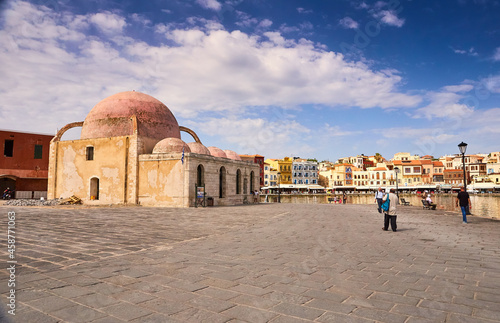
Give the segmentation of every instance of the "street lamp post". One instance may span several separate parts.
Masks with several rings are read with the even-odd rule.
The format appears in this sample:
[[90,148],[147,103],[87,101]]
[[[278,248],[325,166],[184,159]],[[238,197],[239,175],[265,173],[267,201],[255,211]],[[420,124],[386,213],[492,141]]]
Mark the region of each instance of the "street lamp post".
[[[460,151],[462,155],[462,159],[463,173],[464,181],[463,183],[465,192],[467,192],[467,183],[466,172],[465,159],[465,155],[467,147],[467,144],[463,142],[461,142],[458,146]],[[471,215],[471,214],[468,207],[466,209],[466,215]]]
[[465,157],[465,153],[467,148],[467,144],[463,142],[461,142],[458,146],[460,151],[462,155],[463,172],[464,184],[464,188],[467,193],[467,183],[466,176]]
[[281,191],[280,189],[281,173],[281,172],[276,173],[278,174],[278,203],[281,203],[280,196]]
[[401,170],[397,167],[394,168],[394,169],[396,176],[396,194],[398,197],[399,200],[398,185],[398,174],[400,171]]

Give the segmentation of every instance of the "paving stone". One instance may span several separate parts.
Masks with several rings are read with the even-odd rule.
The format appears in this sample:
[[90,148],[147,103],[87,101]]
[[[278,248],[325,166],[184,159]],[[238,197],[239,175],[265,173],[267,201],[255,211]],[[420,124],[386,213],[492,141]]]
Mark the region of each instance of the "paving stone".
[[173,320],[181,322],[194,323],[204,322],[217,323],[225,323],[230,321],[233,322],[230,318],[224,315],[211,312],[203,309],[195,308],[190,308],[188,309],[169,316],[168,322],[170,323],[170,320]]
[[349,315],[338,313],[327,312],[324,314],[316,320],[317,322],[328,323],[375,323],[375,321],[357,316],[353,315]]
[[34,308],[38,309],[46,313],[49,313],[63,308],[73,306],[77,304],[64,298],[57,296],[49,296],[47,297],[38,299],[31,301],[25,302],[30,306]]
[[60,296],[67,298],[75,298],[84,295],[92,294],[94,292],[93,291],[83,287],[72,285],[70,286],[63,286],[65,287],[51,289],[51,292]]
[[104,307],[119,303],[120,302],[116,299],[105,295],[99,294],[91,294],[79,297],[73,299],[73,301],[84,305],[89,307],[98,309]]
[[354,315],[383,322],[390,323],[402,323],[407,320],[408,316],[392,313],[385,311],[380,310],[371,308],[359,308],[353,311]]
[[187,304],[179,302],[158,298],[152,300],[140,303],[139,306],[143,308],[146,308],[152,311],[165,314],[170,315],[183,311],[191,307]]
[[153,313],[152,311],[138,306],[133,304],[122,303],[106,307],[101,309],[103,312],[121,319],[127,320],[131,320],[135,319],[149,315]]
[[264,322],[268,322],[278,315],[278,314],[267,311],[262,310],[255,308],[250,307],[241,305],[237,305],[223,312],[222,314],[230,318],[238,319],[244,321],[256,323]]
[[253,307],[263,309],[268,309],[280,303],[280,301],[274,300],[267,298],[251,295],[242,294],[230,300],[233,302],[237,304],[247,305]]
[[77,323],[82,322],[87,322],[102,318],[108,316],[103,313],[87,307],[80,305],[74,305],[76,306],[66,307],[57,311],[53,312],[52,315],[61,319],[67,322],[73,322]]
[[291,316],[310,320],[314,320],[326,312],[325,311],[308,307],[303,306],[289,303],[281,303],[272,308],[273,311],[283,314]]
[[202,296],[198,296],[189,300],[187,303],[195,307],[203,308],[204,309],[218,313],[219,313],[232,307],[236,305],[234,303],[210,297]]
[[[461,226],[459,214],[450,215],[440,210],[430,213],[417,207],[402,207],[398,234],[382,234],[380,228],[381,218],[371,205],[347,205],[333,209],[332,205],[288,204],[284,203],[222,208],[184,209],[131,207],[67,208],[46,208],[42,213],[37,209],[19,207],[15,212],[20,215],[18,256],[22,264],[18,272],[19,322],[50,320],[56,314],[69,317],[73,311],[83,308],[105,313],[95,322],[140,320],[160,321],[167,317],[161,311],[176,311],[169,304],[181,307],[179,311],[166,318],[170,321],[191,322],[226,322],[232,319],[223,313],[233,313],[232,323],[245,321],[245,315],[260,313],[272,314],[271,322],[298,322],[315,320],[319,322],[425,322],[444,318],[451,322],[493,322],[498,320],[497,313],[500,294],[500,236],[498,232],[500,221],[471,217],[473,225]],[[0,272],[0,292],[6,292],[7,272]],[[353,217],[353,221],[344,221],[347,216]]]

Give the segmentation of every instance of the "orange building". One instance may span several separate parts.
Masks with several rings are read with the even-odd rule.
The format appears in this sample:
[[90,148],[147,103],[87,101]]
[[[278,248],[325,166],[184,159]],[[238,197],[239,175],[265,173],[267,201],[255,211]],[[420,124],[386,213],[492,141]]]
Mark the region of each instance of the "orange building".
[[50,140],[54,137],[49,135],[0,130],[0,141],[4,153],[0,155],[0,191],[3,192],[7,187],[16,191],[16,197],[21,198],[35,198],[46,197],[47,191],[49,155]]

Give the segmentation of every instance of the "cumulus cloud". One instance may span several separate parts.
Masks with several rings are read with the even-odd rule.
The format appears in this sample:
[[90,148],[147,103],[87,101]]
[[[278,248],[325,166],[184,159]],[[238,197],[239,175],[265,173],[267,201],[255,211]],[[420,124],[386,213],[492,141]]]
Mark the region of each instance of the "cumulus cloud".
[[[0,33],[0,51],[3,67],[0,109],[6,117],[2,120],[5,125],[23,123],[20,127],[30,129],[34,124],[52,130],[69,122],[83,120],[92,106],[105,97],[126,90],[142,91],[160,99],[179,117],[194,117],[203,112],[237,112],[243,114],[254,107],[278,106],[292,109],[308,103],[330,107],[345,106],[393,108],[416,107],[422,97],[399,92],[402,77],[395,71],[378,71],[363,63],[346,61],[341,54],[326,50],[306,39],[292,40],[277,31],[258,35],[223,29],[222,25],[210,20],[194,19],[182,26],[166,24],[151,27],[165,35],[165,43],[154,46],[126,34],[125,26],[128,22],[132,27],[143,26],[145,21],[138,16],[129,21],[115,13],[104,12],[85,15],[61,14],[33,4],[18,1],[11,3],[4,13],[4,25]],[[93,24],[109,32],[93,36],[91,30]]]
[[359,26],[359,24],[350,17],[343,17],[339,22],[339,24],[343,27],[347,29],[357,29]]
[[417,118],[424,117],[430,119],[435,117],[440,118],[464,118],[470,116],[474,110],[474,107],[461,102],[465,98],[464,93],[471,91],[474,87],[470,84],[463,84],[461,85],[455,85],[443,87],[440,92],[431,92],[427,93],[427,98],[430,102],[428,105],[417,110],[415,116]]
[[196,0],[196,4],[197,3],[201,6],[206,9],[210,9],[216,11],[220,11],[222,7],[222,5],[216,0]]
[[401,27],[405,24],[405,19],[401,18],[398,17],[396,12],[393,10],[382,10],[374,14],[374,17],[378,19],[383,23],[390,26]]
[[[275,117],[268,120],[260,118],[249,118],[230,117],[226,118],[207,118],[202,121],[190,121],[187,123],[191,128],[200,129],[199,133],[208,136],[220,136],[225,141],[221,144],[227,143],[238,147],[237,150],[246,153],[256,153],[274,156],[288,155],[292,152],[298,153],[297,146],[299,137],[307,134],[311,131],[294,120],[279,120]],[[300,151],[310,150],[310,147],[303,146]],[[276,142],[281,143],[276,146]],[[225,149],[223,146],[219,148]]]
[[126,25],[125,18],[113,13],[109,12],[103,12],[90,15],[89,20],[93,24],[102,31],[106,33],[121,33]]
[[498,47],[497,49],[496,47],[495,53],[494,53],[492,58],[493,58],[494,61],[500,61],[500,47]]

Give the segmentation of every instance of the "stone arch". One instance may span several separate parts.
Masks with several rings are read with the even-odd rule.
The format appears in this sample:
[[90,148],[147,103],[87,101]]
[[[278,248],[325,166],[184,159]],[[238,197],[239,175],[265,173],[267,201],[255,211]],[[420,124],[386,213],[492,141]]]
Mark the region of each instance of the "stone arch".
[[236,194],[241,194],[241,180],[242,174],[241,176],[241,171],[239,168],[236,173]]
[[219,170],[219,198],[225,198],[226,196],[226,170],[224,166],[222,166]]

